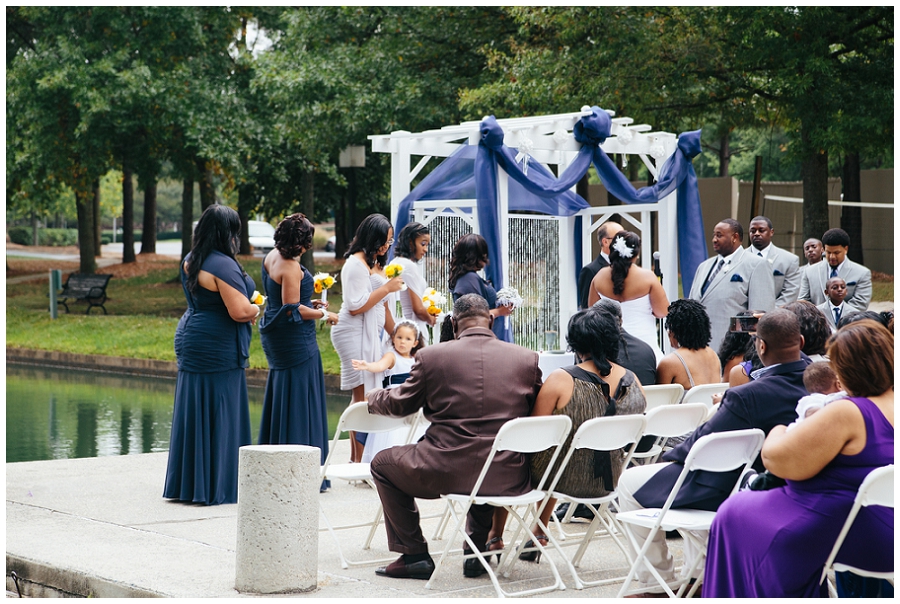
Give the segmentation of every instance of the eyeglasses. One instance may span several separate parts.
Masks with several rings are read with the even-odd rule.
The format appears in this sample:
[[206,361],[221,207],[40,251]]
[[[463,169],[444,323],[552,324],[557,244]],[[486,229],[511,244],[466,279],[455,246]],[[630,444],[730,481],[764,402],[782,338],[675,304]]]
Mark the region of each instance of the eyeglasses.
[[389,247],[393,245],[394,243],[394,238],[392,238],[388,240],[385,245],[389,246]]

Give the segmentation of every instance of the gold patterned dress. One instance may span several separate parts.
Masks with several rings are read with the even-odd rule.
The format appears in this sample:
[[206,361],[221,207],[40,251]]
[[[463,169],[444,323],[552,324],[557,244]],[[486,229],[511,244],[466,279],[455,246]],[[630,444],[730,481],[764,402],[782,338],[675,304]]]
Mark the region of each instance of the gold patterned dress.
[[[571,375],[574,381],[573,393],[567,405],[561,409],[554,409],[553,415],[568,415],[572,421],[572,431],[564,444],[548,480],[552,478],[568,451],[575,433],[583,422],[597,417],[643,413],[646,408],[646,400],[634,374],[626,369],[613,396],[609,396],[609,386],[598,375],[575,366],[561,368]],[[575,497],[601,497],[614,490],[622,470],[625,454],[622,449],[608,453],[583,449],[575,452],[555,489]],[[532,482],[536,484],[546,469],[552,454],[551,449],[533,454],[531,459]]]

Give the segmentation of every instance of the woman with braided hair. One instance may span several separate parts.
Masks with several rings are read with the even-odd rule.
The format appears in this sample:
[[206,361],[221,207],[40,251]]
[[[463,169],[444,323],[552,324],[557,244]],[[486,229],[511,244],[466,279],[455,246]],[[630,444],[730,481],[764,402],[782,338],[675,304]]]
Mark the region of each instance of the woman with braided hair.
[[642,340],[653,348],[658,363],[662,360],[663,354],[659,346],[655,319],[666,317],[669,304],[665,291],[654,273],[637,265],[641,244],[640,236],[632,232],[622,231],[617,233],[610,247],[610,266],[601,269],[593,279],[588,301],[590,306],[603,297],[610,298],[620,303],[622,311],[623,322],[622,327],[624,331]]

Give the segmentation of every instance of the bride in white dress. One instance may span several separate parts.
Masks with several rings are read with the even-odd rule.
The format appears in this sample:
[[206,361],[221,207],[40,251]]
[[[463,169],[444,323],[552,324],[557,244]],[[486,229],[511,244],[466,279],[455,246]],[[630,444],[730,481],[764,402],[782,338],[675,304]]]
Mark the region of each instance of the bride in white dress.
[[623,317],[623,330],[650,345],[656,356],[658,363],[664,356],[659,346],[656,323],[656,318],[666,317],[669,304],[665,291],[654,273],[637,265],[641,243],[639,236],[629,230],[617,233],[610,247],[610,266],[600,270],[593,280],[588,302],[590,306],[603,297],[608,297],[620,303]]

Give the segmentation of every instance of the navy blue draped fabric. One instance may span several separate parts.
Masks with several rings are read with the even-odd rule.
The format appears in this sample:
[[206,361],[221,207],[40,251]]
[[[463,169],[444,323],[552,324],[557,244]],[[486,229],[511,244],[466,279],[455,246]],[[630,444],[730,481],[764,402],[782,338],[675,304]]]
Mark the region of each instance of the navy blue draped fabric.
[[[487,278],[499,288],[504,284],[500,256],[501,232],[497,199],[497,168],[503,168],[510,177],[509,209],[513,211],[529,211],[558,216],[571,216],[589,205],[570,190],[593,164],[607,190],[626,204],[654,203],[677,190],[680,269],[684,290],[688,292],[697,266],[708,257],[696,180],[691,161],[700,151],[700,130],[684,133],[678,139],[677,151],[662,165],[655,185],[635,189],[600,146],[610,135],[612,123],[609,114],[594,105],[589,116],[582,117],[573,127],[573,136],[582,146],[575,159],[558,178],[538,162],[530,162],[527,175],[515,158],[516,153],[503,144],[504,132],[492,115],[481,122],[481,140],[476,150],[465,144],[430,174],[400,203],[396,229],[397,233],[408,222],[412,204],[419,199],[463,199],[475,194],[480,230],[487,242],[491,262],[485,269]],[[576,236],[576,258],[581,254],[580,236]],[[575,264],[578,271],[585,258]],[[474,158],[474,174],[470,163]]]

